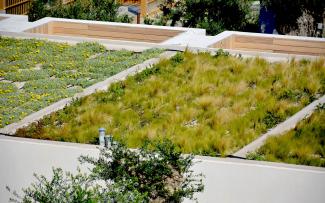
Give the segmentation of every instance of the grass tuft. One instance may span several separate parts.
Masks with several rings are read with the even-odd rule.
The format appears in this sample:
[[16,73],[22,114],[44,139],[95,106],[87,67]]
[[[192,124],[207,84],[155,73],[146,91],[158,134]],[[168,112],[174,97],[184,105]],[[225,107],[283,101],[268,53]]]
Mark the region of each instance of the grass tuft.
[[314,112],[312,116],[302,121],[292,130],[278,137],[273,137],[269,138],[263,146],[255,152],[248,155],[248,159],[263,160],[278,162],[284,162],[294,164],[312,165],[313,166],[325,167],[325,105],[323,104]]

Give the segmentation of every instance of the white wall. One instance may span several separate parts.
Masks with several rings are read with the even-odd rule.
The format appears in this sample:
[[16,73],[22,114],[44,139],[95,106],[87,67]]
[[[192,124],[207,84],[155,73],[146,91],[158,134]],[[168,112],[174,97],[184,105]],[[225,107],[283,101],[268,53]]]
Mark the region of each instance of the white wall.
[[[290,165],[228,159],[222,159],[207,157],[197,157],[201,162],[194,166],[194,171],[205,173],[205,191],[198,195],[200,202],[237,202],[262,203],[274,202],[281,203],[296,202],[321,203],[325,202],[325,169],[310,167],[298,167]],[[77,159],[81,154],[88,154],[92,156],[98,156],[98,151],[94,146],[43,141],[37,141],[20,138],[11,138],[0,136],[0,202],[8,202],[9,194],[4,187],[7,185],[14,189],[18,189],[28,186],[33,180],[33,173],[43,174],[49,176],[53,166],[58,167],[71,171],[75,170],[78,164]]]

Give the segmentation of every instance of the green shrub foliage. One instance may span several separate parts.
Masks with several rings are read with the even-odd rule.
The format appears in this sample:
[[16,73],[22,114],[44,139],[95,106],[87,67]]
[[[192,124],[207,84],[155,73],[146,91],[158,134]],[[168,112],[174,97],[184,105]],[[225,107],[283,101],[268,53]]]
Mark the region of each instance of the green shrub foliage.
[[[80,162],[92,165],[92,169],[89,173],[83,174],[79,169],[77,175],[70,173],[65,173],[60,169],[53,169],[53,175],[51,179],[48,179],[43,176],[35,175],[37,181],[27,188],[23,190],[23,197],[19,196],[16,192],[13,192],[14,196],[13,201],[20,202],[46,202],[50,203],[59,202],[180,202],[185,198],[194,199],[194,193],[203,191],[202,174],[194,174],[190,168],[193,164],[193,155],[182,155],[179,149],[170,140],[162,140],[164,141],[147,142],[138,150],[133,150],[129,149],[123,144],[113,141],[109,149],[104,148],[100,149],[100,154],[98,158],[86,156],[80,157]],[[10,187],[6,188],[10,191]]]
[[28,16],[29,21],[35,21],[44,17],[55,17],[60,18],[79,19],[88,20],[120,22],[124,22],[129,23],[133,19],[126,15],[118,15],[118,9],[120,5],[114,0],[77,0],[72,3],[64,5],[61,0],[45,1],[47,0],[33,0],[30,7],[29,11]]
[[[179,23],[186,27],[195,27],[202,28],[206,29],[208,34],[216,34],[221,32],[225,30],[245,30],[245,28],[248,24],[249,5],[250,5],[249,1],[245,0],[176,0],[163,0],[160,6],[160,10],[162,11],[162,17],[154,24],[166,24],[168,23],[172,26]],[[145,23],[154,23],[147,18]],[[237,15],[231,15],[235,13]]]
[[276,18],[276,22],[277,30],[281,33],[288,33],[292,30],[298,29],[297,19],[302,15],[304,11],[308,11],[312,15],[314,19],[314,23],[318,23],[322,22],[325,12],[325,0],[297,0],[293,1],[281,0],[261,0],[261,4],[266,6],[266,7],[274,12]]

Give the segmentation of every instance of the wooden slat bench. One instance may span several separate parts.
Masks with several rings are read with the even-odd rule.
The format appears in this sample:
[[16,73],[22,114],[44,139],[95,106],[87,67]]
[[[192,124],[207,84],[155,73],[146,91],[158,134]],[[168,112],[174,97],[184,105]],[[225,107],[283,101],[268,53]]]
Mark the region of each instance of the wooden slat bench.
[[283,53],[303,55],[308,55],[325,56],[325,42],[319,41],[307,40],[289,39],[274,37],[265,36],[267,37],[238,35],[235,34],[218,42],[213,45],[214,48],[235,49],[242,50],[259,51],[264,52]]
[[36,33],[49,34],[53,35],[74,36],[86,37],[106,39],[120,40],[131,41],[148,42],[155,43],[160,43],[183,32],[183,31],[163,29],[125,26],[113,25],[91,24],[84,23],[62,22],[51,22],[46,24],[45,24],[29,30],[26,32]]

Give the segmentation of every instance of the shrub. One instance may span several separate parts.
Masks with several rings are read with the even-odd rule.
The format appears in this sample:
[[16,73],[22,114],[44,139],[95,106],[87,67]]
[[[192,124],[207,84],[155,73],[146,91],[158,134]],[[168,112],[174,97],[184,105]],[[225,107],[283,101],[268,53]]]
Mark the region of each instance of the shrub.
[[[99,158],[95,158],[87,156],[80,157],[80,162],[91,164],[93,167],[89,174],[82,174],[79,169],[77,175],[69,173],[64,174],[62,169],[53,169],[53,177],[49,180],[42,176],[35,175],[37,181],[27,188],[23,190],[24,195],[21,198],[15,191],[13,193],[16,199],[11,199],[17,202],[112,202],[180,202],[185,198],[193,199],[193,193],[203,191],[202,175],[195,175],[190,168],[193,164],[193,155],[182,155],[177,147],[168,140],[164,140],[159,142],[147,142],[140,150],[130,150],[123,144],[113,140],[109,149],[101,148]],[[10,187],[6,188],[10,191]]]
[[127,185],[121,193],[136,190],[143,194],[147,194],[148,200],[152,201],[175,202],[181,202],[182,198],[186,197],[192,199],[195,192],[199,192],[203,190],[202,181],[199,176],[194,176],[190,168],[192,165],[193,156],[183,156],[180,151],[170,140],[162,140],[164,141],[147,142],[142,146],[138,152],[128,149],[125,145],[118,142],[113,142],[112,147],[108,150],[101,149],[101,154],[99,158],[94,158],[82,156],[80,159],[82,163],[86,162],[94,166],[92,173],[96,179],[111,181],[115,183],[122,183],[126,180],[129,180],[131,184]]
[[218,49],[216,53],[215,52],[215,57],[221,57],[219,56],[227,57],[231,54],[229,52],[225,51],[222,49]]
[[[212,34],[213,35],[221,32],[225,30],[243,30],[248,22],[247,18],[249,11],[249,1],[245,0],[244,1],[236,0],[221,0],[217,1],[213,0],[164,0],[160,6],[160,8],[163,14],[162,17],[162,21],[166,22],[170,21],[170,25],[173,26],[179,21],[183,26],[188,27],[197,27],[206,29],[208,34]],[[236,13],[236,15],[228,15],[232,13]]]
[[[53,176],[49,181],[45,176],[34,174],[35,179],[38,181],[32,184],[27,189],[23,189],[24,196],[20,197],[15,191],[14,196],[18,199],[11,198],[10,201],[21,202],[59,202],[95,202],[100,199],[100,195],[98,194],[100,191],[99,186],[92,187],[90,184],[90,180],[88,176],[80,172],[76,175],[69,173],[64,174],[63,169],[57,168],[53,170]],[[9,187],[7,187],[7,190],[11,191]]]
[[315,29],[316,23],[323,22],[324,11],[325,5],[325,1],[321,0],[299,0],[295,1],[279,0],[261,0],[261,4],[266,6],[269,9],[273,11],[276,17],[276,26],[277,30],[281,33],[286,34],[298,28],[298,23],[297,21],[300,16],[302,16],[304,11],[307,11],[315,21],[313,22],[313,26]]
[[47,14],[47,12],[44,7],[45,7],[45,3],[43,1],[39,0],[35,0],[31,1],[28,14],[28,20],[32,22],[42,18],[46,16]]
[[115,22],[115,21],[128,23],[132,21],[131,17],[124,15],[119,16],[118,13],[119,4],[114,0],[77,0],[74,2],[66,5],[62,4],[62,0],[57,0],[51,3],[43,0],[33,0],[31,4],[30,9],[28,13],[29,21],[34,21],[40,19],[44,17],[56,17],[60,18],[81,19],[87,20],[106,21],[110,21]]

